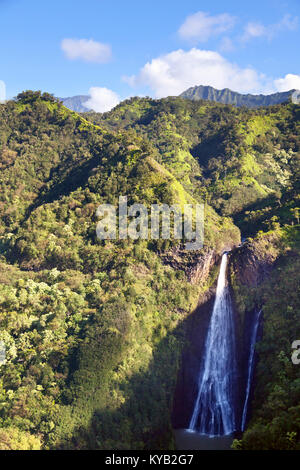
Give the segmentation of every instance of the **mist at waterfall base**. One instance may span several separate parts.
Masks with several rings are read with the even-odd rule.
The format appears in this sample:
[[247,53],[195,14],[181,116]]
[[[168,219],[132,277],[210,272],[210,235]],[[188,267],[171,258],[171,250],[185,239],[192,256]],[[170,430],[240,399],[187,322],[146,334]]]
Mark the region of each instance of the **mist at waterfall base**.
[[174,431],[177,448],[181,450],[189,449],[222,450],[231,448],[234,432],[238,430],[244,431],[246,423],[251,385],[254,369],[255,346],[260,318],[261,310],[256,313],[251,334],[246,387],[241,424],[237,422],[235,408],[237,381],[236,343],[235,338],[234,317],[232,303],[229,289],[226,279],[226,275],[228,260],[228,253],[223,253],[217,284],[216,295],[206,338],[203,358],[198,379],[198,388],[194,406],[188,429],[178,429]]

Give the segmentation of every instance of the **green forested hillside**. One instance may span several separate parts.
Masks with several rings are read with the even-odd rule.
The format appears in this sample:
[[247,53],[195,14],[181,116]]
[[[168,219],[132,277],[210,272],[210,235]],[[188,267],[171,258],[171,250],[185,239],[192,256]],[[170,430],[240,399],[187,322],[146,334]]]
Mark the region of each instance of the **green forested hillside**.
[[299,225],[282,227],[278,224],[277,228],[264,233],[260,232],[254,240],[250,240],[242,247],[238,249],[241,253],[248,248],[269,273],[258,286],[246,287],[232,272],[232,278],[237,302],[242,321],[246,311],[258,305],[263,306],[263,329],[261,338],[256,347],[259,358],[256,371],[254,395],[251,407],[252,413],[251,419],[242,439],[234,441],[234,448],[238,449],[253,450],[257,449],[264,450],[300,450],[300,367],[291,361],[292,351],[292,343],[300,337],[300,286],[299,279],[300,257],[300,236]]
[[[204,102],[193,102],[179,98],[156,100],[135,98],[122,103],[109,113],[80,115],[68,110],[50,95],[37,92],[24,92],[15,100],[0,105],[0,238],[1,247],[0,280],[0,340],[6,345],[6,363],[0,365],[0,449],[68,448],[116,449],[173,448],[170,415],[178,367],[184,342],[185,320],[197,305],[199,297],[215,280],[214,270],[199,284],[192,283],[189,274],[200,256],[213,252],[217,256],[225,249],[240,244],[240,228],[245,236],[263,240],[272,232],[280,234],[282,256],[289,261],[277,274],[289,272],[293,281],[286,280],[285,290],[296,291],[299,277],[294,260],[298,259],[299,197],[299,107],[290,103],[256,111]],[[173,240],[119,240],[99,241],[96,236],[96,210],[100,203],[118,204],[119,195],[128,195],[128,202],[180,204],[205,201],[205,238],[202,253],[188,254]],[[277,390],[278,358],[270,346],[273,322],[280,324],[281,336],[287,355],[291,331],[284,321],[285,310],[271,303],[276,274],[262,293],[267,304],[265,347],[270,362],[275,357],[275,367],[269,368],[268,385],[260,368],[258,385],[266,397],[266,387],[271,383],[269,403]],[[255,398],[255,403],[264,410],[263,433],[277,413],[274,407]],[[287,386],[300,377],[294,368],[286,377]],[[291,301],[295,321],[299,326],[298,303]],[[248,301],[246,293],[240,292],[241,304]],[[267,250],[277,250],[277,243],[271,241]],[[292,438],[299,441],[299,431],[288,428],[288,432],[297,432]],[[281,401],[283,411],[294,402]],[[254,413],[254,430],[261,417]]]
[[162,100],[154,100],[143,98],[133,98],[120,104],[110,112],[104,114],[86,113],[86,118],[108,129],[125,129],[147,138],[157,147],[162,163],[179,178],[183,185],[207,200],[221,215],[232,216],[241,223],[244,217],[244,210],[254,210],[260,200],[264,209],[270,205],[280,205],[282,195],[293,188],[299,179],[299,152],[300,148],[299,125],[299,106],[287,104],[252,110],[202,101],[192,102],[179,98],[169,98]]
[[300,399],[300,368],[291,363],[291,343],[300,337],[300,293],[299,270],[300,239],[299,230],[300,204],[299,184],[300,156],[300,107],[292,104],[285,104],[253,110],[209,103],[205,101],[191,102],[178,98],[155,100],[135,98],[121,104],[108,114],[87,114],[87,118],[109,129],[134,129],[136,133],[149,139],[158,149],[161,160],[183,183],[186,188],[192,187],[196,194],[200,194],[223,216],[232,216],[252,250],[255,262],[273,266],[269,274],[262,283],[255,287],[243,286],[232,273],[232,281],[241,319],[247,310],[263,305],[263,336],[257,348],[259,355],[251,420],[242,440],[235,442],[234,448],[251,449],[300,449],[299,407]]
[[[157,152],[146,140],[136,136],[105,131],[66,109],[49,95],[28,92],[0,107],[1,163],[1,235],[0,338],[6,346],[6,363],[1,366],[1,426],[0,448],[72,447],[93,448],[140,448],[171,445],[170,411],[178,361],[183,341],[180,322],[197,304],[199,286],[191,285],[185,272],[164,264],[160,255],[172,248],[169,241],[99,241],[96,236],[96,209],[101,202],[117,204],[120,193],[128,196],[128,203],[190,202],[195,200],[174,176],[156,160]],[[207,206],[208,214],[204,251],[216,247],[220,251],[230,239],[232,244],[239,242],[239,231],[229,219],[223,219]]]

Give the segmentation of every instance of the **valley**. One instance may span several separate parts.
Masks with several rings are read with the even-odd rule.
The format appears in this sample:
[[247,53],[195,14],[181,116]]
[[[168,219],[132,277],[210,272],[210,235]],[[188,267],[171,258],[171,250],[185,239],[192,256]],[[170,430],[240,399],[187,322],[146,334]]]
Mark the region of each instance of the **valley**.
[[[27,91],[0,106],[0,212],[0,339],[6,347],[6,362],[0,365],[0,448],[39,449],[176,449],[174,430],[188,429],[195,402],[196,390],[191,386],[197,379],[213,310],[222,255],[229,250],[225,281],[231,295],[236,360],[234,408],[240,424],[233,427],[233,449],[300,449],[300,368],[291,362],[292,342],[300,338],[299,262],[300,258],[299,212],[300,208],[299,181],[300,161],[299,106],[290,102],[252,109],[202,100],[196,101],[175,97],[161,99],[133,98],[124,101],[107,113],[77,113],[68,109],[49,93]],[[152,204],[204,204],[204,244],[202,250],[190,251],[172,235],[169,239],[123,239],[99,240],[96,235],[97,209],[100,204],[119,205],[119,196],[126,196],[129,204],[141,203],[149,210]],[[251,340],[258,310],[261,314],[257,346]],[[247,415],[243,408],[248,389]]]

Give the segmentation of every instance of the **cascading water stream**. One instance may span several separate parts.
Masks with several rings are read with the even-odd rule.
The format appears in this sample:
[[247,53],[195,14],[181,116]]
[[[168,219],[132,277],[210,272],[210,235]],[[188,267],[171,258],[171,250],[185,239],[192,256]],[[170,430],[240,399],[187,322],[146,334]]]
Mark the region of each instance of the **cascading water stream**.
[[255,349],[255,345],[257,340],[257,336],[262,310],[259,310],[256,315],[255,321],[253,327],[250,346],[250,351],[248,363],[248,371],[246,391],[245,400],[243,409],[241,429],[243,432],[245,429],[247,415],[250,391],[253,375],[254,365]]
[[200,372],[198,384],[198,392],[192,416],[189,425],[189,429],[210,436],[219,436],[232,434],[236,427],[235,418],[234,395],[236,371],[234,327],[233,312],[229,290],[226,281],[226,271],[228,259],[227,253],[223,253],[217,286],[216,296],[205,345],[204,358],[203,365]]

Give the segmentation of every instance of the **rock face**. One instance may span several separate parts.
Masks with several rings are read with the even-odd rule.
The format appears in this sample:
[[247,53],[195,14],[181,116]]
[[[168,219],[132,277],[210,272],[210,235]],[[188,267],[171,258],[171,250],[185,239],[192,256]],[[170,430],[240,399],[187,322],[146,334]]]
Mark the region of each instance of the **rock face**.
[[204,296],[200,299],[198,308],[190,316],[187,321],[186,328],[187,345],[182,356],[182,364],[177,379],[177,383],[174,397],[172,417],[172,425],[174,429],[187,428],[189,424],[192,415],[197,394],[197,385],[199,372],[201,367],[206,336],[209,323],[214,302],[216,285],[206,292]]
[[265,278],[269,273],[276,258],[277,253],[264,250],[264,247],[259,244],[244,243],[243,245],[233,250],[230,259],[230,268],[231,272],[235,277],[237,282],[248,287],[257,287]]
[[209,275],[211,267],[215,264],[216,260],[218,257],[214,251],[210,249],[207,253],[199,255],[195,261],[195,264],[190,268],[189,273],[189,279],[192,284],[200,284],[206,281]]
[[[229,266],[229,272],[230,282],[244,290],[251,297],[263,282],[267,278],[274,266],[278,253],[276,246],[276,241],[271,238],[265,237],[251,242],[246,242],[232,251]],[[251,337],[257,313],[263,306],[252,301],[252,307],[243,309],[239,304],[241,299],[236,297],[236,289],[232,289],[232,296],[235,313],[237,358],[238,370],[237,410],[237,414],[240,420],[241,420],[245,398],[245,394],[247,378],[249,354],[251,345]],[[263,333],[263,322],[261,321],[258,331],[258,341]],[[254,365],[258,359],[256,356]],[[251,393],[249,403],[251,404]]]
[[208,249],[203,251],[189,251],[177,248],[171,253],[167,253],[166,255],[162,255],[163,262],[171,266],[175,269],[184,271],[187,276],[189,280],[192,284],[200,284],[204,283],[207,279],[210,273],[211,268],[218,260],[220,256],[216,251],[212,249]]
[[[244,405],[251,337],[256,311],[262,306],[256,305],[248,311],[239,311],[235,296],[235,291],[231,284],[232,280],[248,289],[258,287],[268,275],[276,258],[276,251],[271,252],[259,242],[255,244],[247,243],[235,248],[230,252],[228,270],[227,274],[234,311],[236,336],[237,368],[236,412],[237,416],[237,428],[240,424]],[[173,405],[172,424],[175,429],[188,427],[193,410],[197,392],[197,381],[202,363],[206,337],[215,297],[217,279],[214,284],[200,297],[198,307],[187,320],[186,327],[186,334],[187,344],[182,356],[182,362],[178,376]],[[213,265],[219,265],[220,257],[213,252],[200,255],[197,263],[190,268],[190,281],[196,283],[201,283],[206,280]],[[260,327],[259,335],[263,334]]]
[[[182,364],[177,379],[177,383],[174,398],[172,416],[172,424],[173,428],[187,428],[192,414],[197,392],[197,380],[202,357],[205,344],[206,334],[214,301],[217,279],[212,286],[202,294],[199,299],[199,304],[195,311],[185,320],[185,329],[187,342],[187,346],[183,352],[182,359]],[[208,250],[199,252],[188,252],[184,258],[179,250],[172,259],[164,260],[178,269],[183,269],[192,284],[204,284],[207,280],[211,272],[212,267],[220,262],[221,256],[214,250]],[[183,266],[183,258],[186,264]]]

